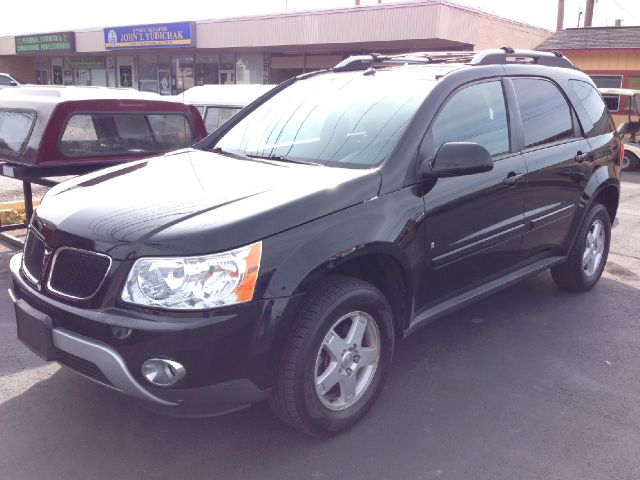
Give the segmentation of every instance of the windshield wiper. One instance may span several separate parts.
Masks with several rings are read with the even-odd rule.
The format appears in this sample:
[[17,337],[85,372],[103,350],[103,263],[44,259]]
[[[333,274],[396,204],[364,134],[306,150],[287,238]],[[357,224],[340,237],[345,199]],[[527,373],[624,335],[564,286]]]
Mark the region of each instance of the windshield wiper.
[[213,153],[217,153],[223,155],[242,158],[247,158],[247,156],[239,153],[225,150],[219,147],[216,147],[211,150]]
[[269,155],[265,156],[257,155],[246,155],[251,158],[270,160],[289,163],[309,165],[318,166],[327,166],[320,163],[303,160],[298,159],[294,159],[289,157],[277,155]]

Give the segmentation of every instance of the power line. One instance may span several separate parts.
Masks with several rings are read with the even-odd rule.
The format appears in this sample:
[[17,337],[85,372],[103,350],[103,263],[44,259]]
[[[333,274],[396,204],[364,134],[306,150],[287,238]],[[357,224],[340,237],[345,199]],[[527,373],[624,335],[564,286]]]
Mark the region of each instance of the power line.
[[637,17],[621,5],[619,4],[617,0],[611,0],[614,4],[618,6],[620,9],[626,13],[631,17],[637,21],[639,20],[638,17]]

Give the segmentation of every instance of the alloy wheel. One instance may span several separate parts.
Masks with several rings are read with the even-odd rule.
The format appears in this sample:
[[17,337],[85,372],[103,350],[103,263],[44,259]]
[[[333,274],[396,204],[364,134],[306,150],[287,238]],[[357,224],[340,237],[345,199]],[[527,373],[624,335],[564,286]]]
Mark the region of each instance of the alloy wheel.
[[365,394],[373,379],[380,360],[380,349],[381,345],[380,334],[377,324],[368,312],[356,311],[343,316],[337,321],[333,325],[325,336],[317,355],[314,372],[315,376],[314,380],[316,392],[322,405],[333,411],[343,410],[353,405]]
[[587,233],[585,250],[584,250],[582,262],[584,274],[588,277],[593,276],[598,270],[602,261],[605,247],[605,230],[603,222],[597,218],[591,225]]

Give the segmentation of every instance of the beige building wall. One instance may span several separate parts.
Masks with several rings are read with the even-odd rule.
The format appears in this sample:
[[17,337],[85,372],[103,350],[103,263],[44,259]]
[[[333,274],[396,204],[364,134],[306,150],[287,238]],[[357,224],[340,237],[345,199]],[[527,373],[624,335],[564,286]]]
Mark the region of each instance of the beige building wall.
[[[196,22],[196,48],[201,49],[262,49],[277,51],[278,47],[293,46],[311,49],[323,46],[327,49],[338,49],[344,45],[374,46],[388,41],[387,48],[421,48],[426,45],[453,46],[474,45],[476,49],[495,48],[507,45],[516,48],[532,48],[551,35],[550,31],[506,19],[442,0],[425,0],[413,2],[386,4],[330,10],[291,13],[258,17],[248,17]],[[102,28],[83,31],[76,31],[76,52],[81,53],[105,52]],[[15,53],[14,37],[0,38],[0,55],[11,55]]]
[[463,44],[475,45],[475,49],[496,48],[507,45],[517,48],[533,48],[551,35],[550,31],[505,19],[441,0],[394,4],[383,4],[375,6],[313,12],[284,14],[275,16],[254,17],[198,22],[197,27],[197,48],[234,48],[251,47],[332,45],[438,39]]
[[0,55],[15,55],[15,42],[14,37],[0,37]]
[[475,50],[480,50],[508,46],[521,49],[532,49],[554,33],[553,32],[493,15],[488,14],[462,6],[444,2],[439,8],[438,38],[459,39],[475,46]]
[[78,31],[75,33],[76,49],[77,52],[102,52],[106,51],[105,47],[103,29],[98,30],[82,31]]
[[640,71],[640,51],[608,51],[601,53],[596,51],[584,52],[573,52],[569,50],[562,52],[577,66],[582,70],[588,71],[595,70],[626,71]]

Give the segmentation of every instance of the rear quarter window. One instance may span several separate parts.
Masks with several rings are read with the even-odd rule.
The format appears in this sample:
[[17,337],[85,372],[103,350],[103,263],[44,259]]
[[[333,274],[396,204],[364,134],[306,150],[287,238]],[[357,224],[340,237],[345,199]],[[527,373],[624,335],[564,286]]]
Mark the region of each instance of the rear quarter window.
[[604,134],[612,131],[612,126],[609,117],[606,104],[596,89],[589,83],[577,80],[571,80],[570,82],[574,91],[579,99],[593,125],[589,131],[584,132],[587,137],[591,137]]
[[83,156],[97,156],[147,153],[152,154],[165,152],[189,146],[194,143],[194,136],[190,125],[185,116],[177,114],[79,114],[71,116],[65,127],[59,143],[60,152],[65,155],[74,157]]
[[28,142],[36,117],[36,113],[32,111],[20,110],[0,110],[0,153],[14,157],[21,155]]

